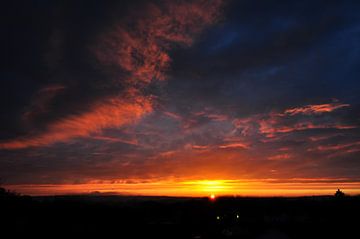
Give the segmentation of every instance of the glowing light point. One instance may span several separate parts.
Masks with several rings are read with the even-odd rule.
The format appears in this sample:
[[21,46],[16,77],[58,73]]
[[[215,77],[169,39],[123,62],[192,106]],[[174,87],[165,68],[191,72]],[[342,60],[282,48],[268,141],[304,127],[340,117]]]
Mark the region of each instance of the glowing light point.
[[210,198],[213,202],[216,198],[217,197],[213,194],[212,195],[211,193]]
[[220,220],[220,216],[217,216],[216,219],[219,220]]
[[237,213],[236,218],[239,219],[239,215]]

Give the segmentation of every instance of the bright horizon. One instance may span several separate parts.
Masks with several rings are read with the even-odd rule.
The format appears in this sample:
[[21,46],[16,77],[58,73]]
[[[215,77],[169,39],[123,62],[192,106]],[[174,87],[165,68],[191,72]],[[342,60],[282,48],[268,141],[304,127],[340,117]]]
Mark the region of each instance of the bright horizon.
[[[134,196],[165,196],[188,197],[209,197],[214,194],[216,197],[225,196],[250,196],[261,197],[282,196],[287,197],[308,196],[333,195],[338,188],[348,195],[356,195],[360,194],[360,183],[342,182],[313,182],[315,181],[293,183],[295,182],[278,182],[278,180],[271,179],[265,181],[247,180],[204,180],[182,181],[159,181],[147,182],[117,183],[104,183],[72,184],[68,184],[58,185],[54,184],[34,185],[7,185],[9,189],[26,195],[37,196],[63,195],[72,194],[82,194],[105,193]],[[293,181],[304,181],[304,179],[297,179]]]

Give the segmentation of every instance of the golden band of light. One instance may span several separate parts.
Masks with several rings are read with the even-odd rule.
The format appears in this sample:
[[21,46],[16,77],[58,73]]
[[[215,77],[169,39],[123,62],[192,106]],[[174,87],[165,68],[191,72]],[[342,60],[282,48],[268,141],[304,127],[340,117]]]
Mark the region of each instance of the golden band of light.
[[9,189],[14,190],[20,193],[30,195],[49,195],[72,194],[85,194],[94,192],[105,193],[110,193],[126,195],[172,196],[189,196],[193,197],[214,195],[219,196],[294,196],[317,195],[332,195],[338,187],[348,194],[360,194],[360,182],[350,182],[343,180],[316,179],[297,179],[282,181],[269,179],[260,181],[252,180],[205,180],[183,181],[145,181],[117,182],[113,183],[105,182],[92,182],[85,184],[48,184],[26,185],[6,185]]

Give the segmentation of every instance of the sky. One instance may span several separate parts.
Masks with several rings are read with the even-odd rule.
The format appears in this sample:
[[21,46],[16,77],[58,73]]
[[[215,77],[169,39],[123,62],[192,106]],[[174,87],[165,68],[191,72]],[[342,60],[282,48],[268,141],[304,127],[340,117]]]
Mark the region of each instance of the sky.
[[24,194],[41,195],[100,192],[139,195],[195,196],[218,195],[272,196],[312,195],[333,194],[338,187],[350,194],[360,194],[360,14],[360,4],[355,1],[334,1],[198,0],[108,1],[82,0],[72,1],[18,0],[5,3],[1,9],[0,128],[0,178],[3,185]]

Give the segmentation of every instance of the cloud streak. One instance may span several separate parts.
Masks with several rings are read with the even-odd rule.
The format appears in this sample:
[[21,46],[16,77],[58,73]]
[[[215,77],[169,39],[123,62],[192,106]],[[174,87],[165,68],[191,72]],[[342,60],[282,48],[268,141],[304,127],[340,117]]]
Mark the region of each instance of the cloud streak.
[[292,116],[294,115],[301,114],[310,115],[315,114],[319,114],[332,112],[338,109],[351,106],[349,104],[333,103],[327,103],[327,104],[307,105],[308,106],[293,108],[285,110],[284,114]]
[[327,129],[346,130],[358,128],[357,124],[353,124],[344,122],[339,122],[335,117],[321,117],[322,114],[328,114],[340,108],[350,107],[350,104],[330,103],[326,104],[310,105],[287,109],[282,112],[271,112],[267,114],[259,114],[246,118],[241,118],[233,120],[233,123],[236,129],[244,136],[251,135],[259,133],[268,138],[273,138],[280,134],[285,134],[309,130]]
[[126,101],[114,98],[99,104],[94,105],[91,111],[79,115],[69,116],[54,123],[48,126],[46,131],[35,136],[26,137],[7,142],[0,144],[0,148],[5,149],[18,149],[30,147],[43,146],[58,142],[63,142],[76,137],[84,137],[88,136],[92,133],[100,133],[102,129],[112,127],[120,127],[127,124],[132,124],[138,121],[144,114],[149,113],[152,109],[151,100],[144,98],[137,98],[136,101]]

